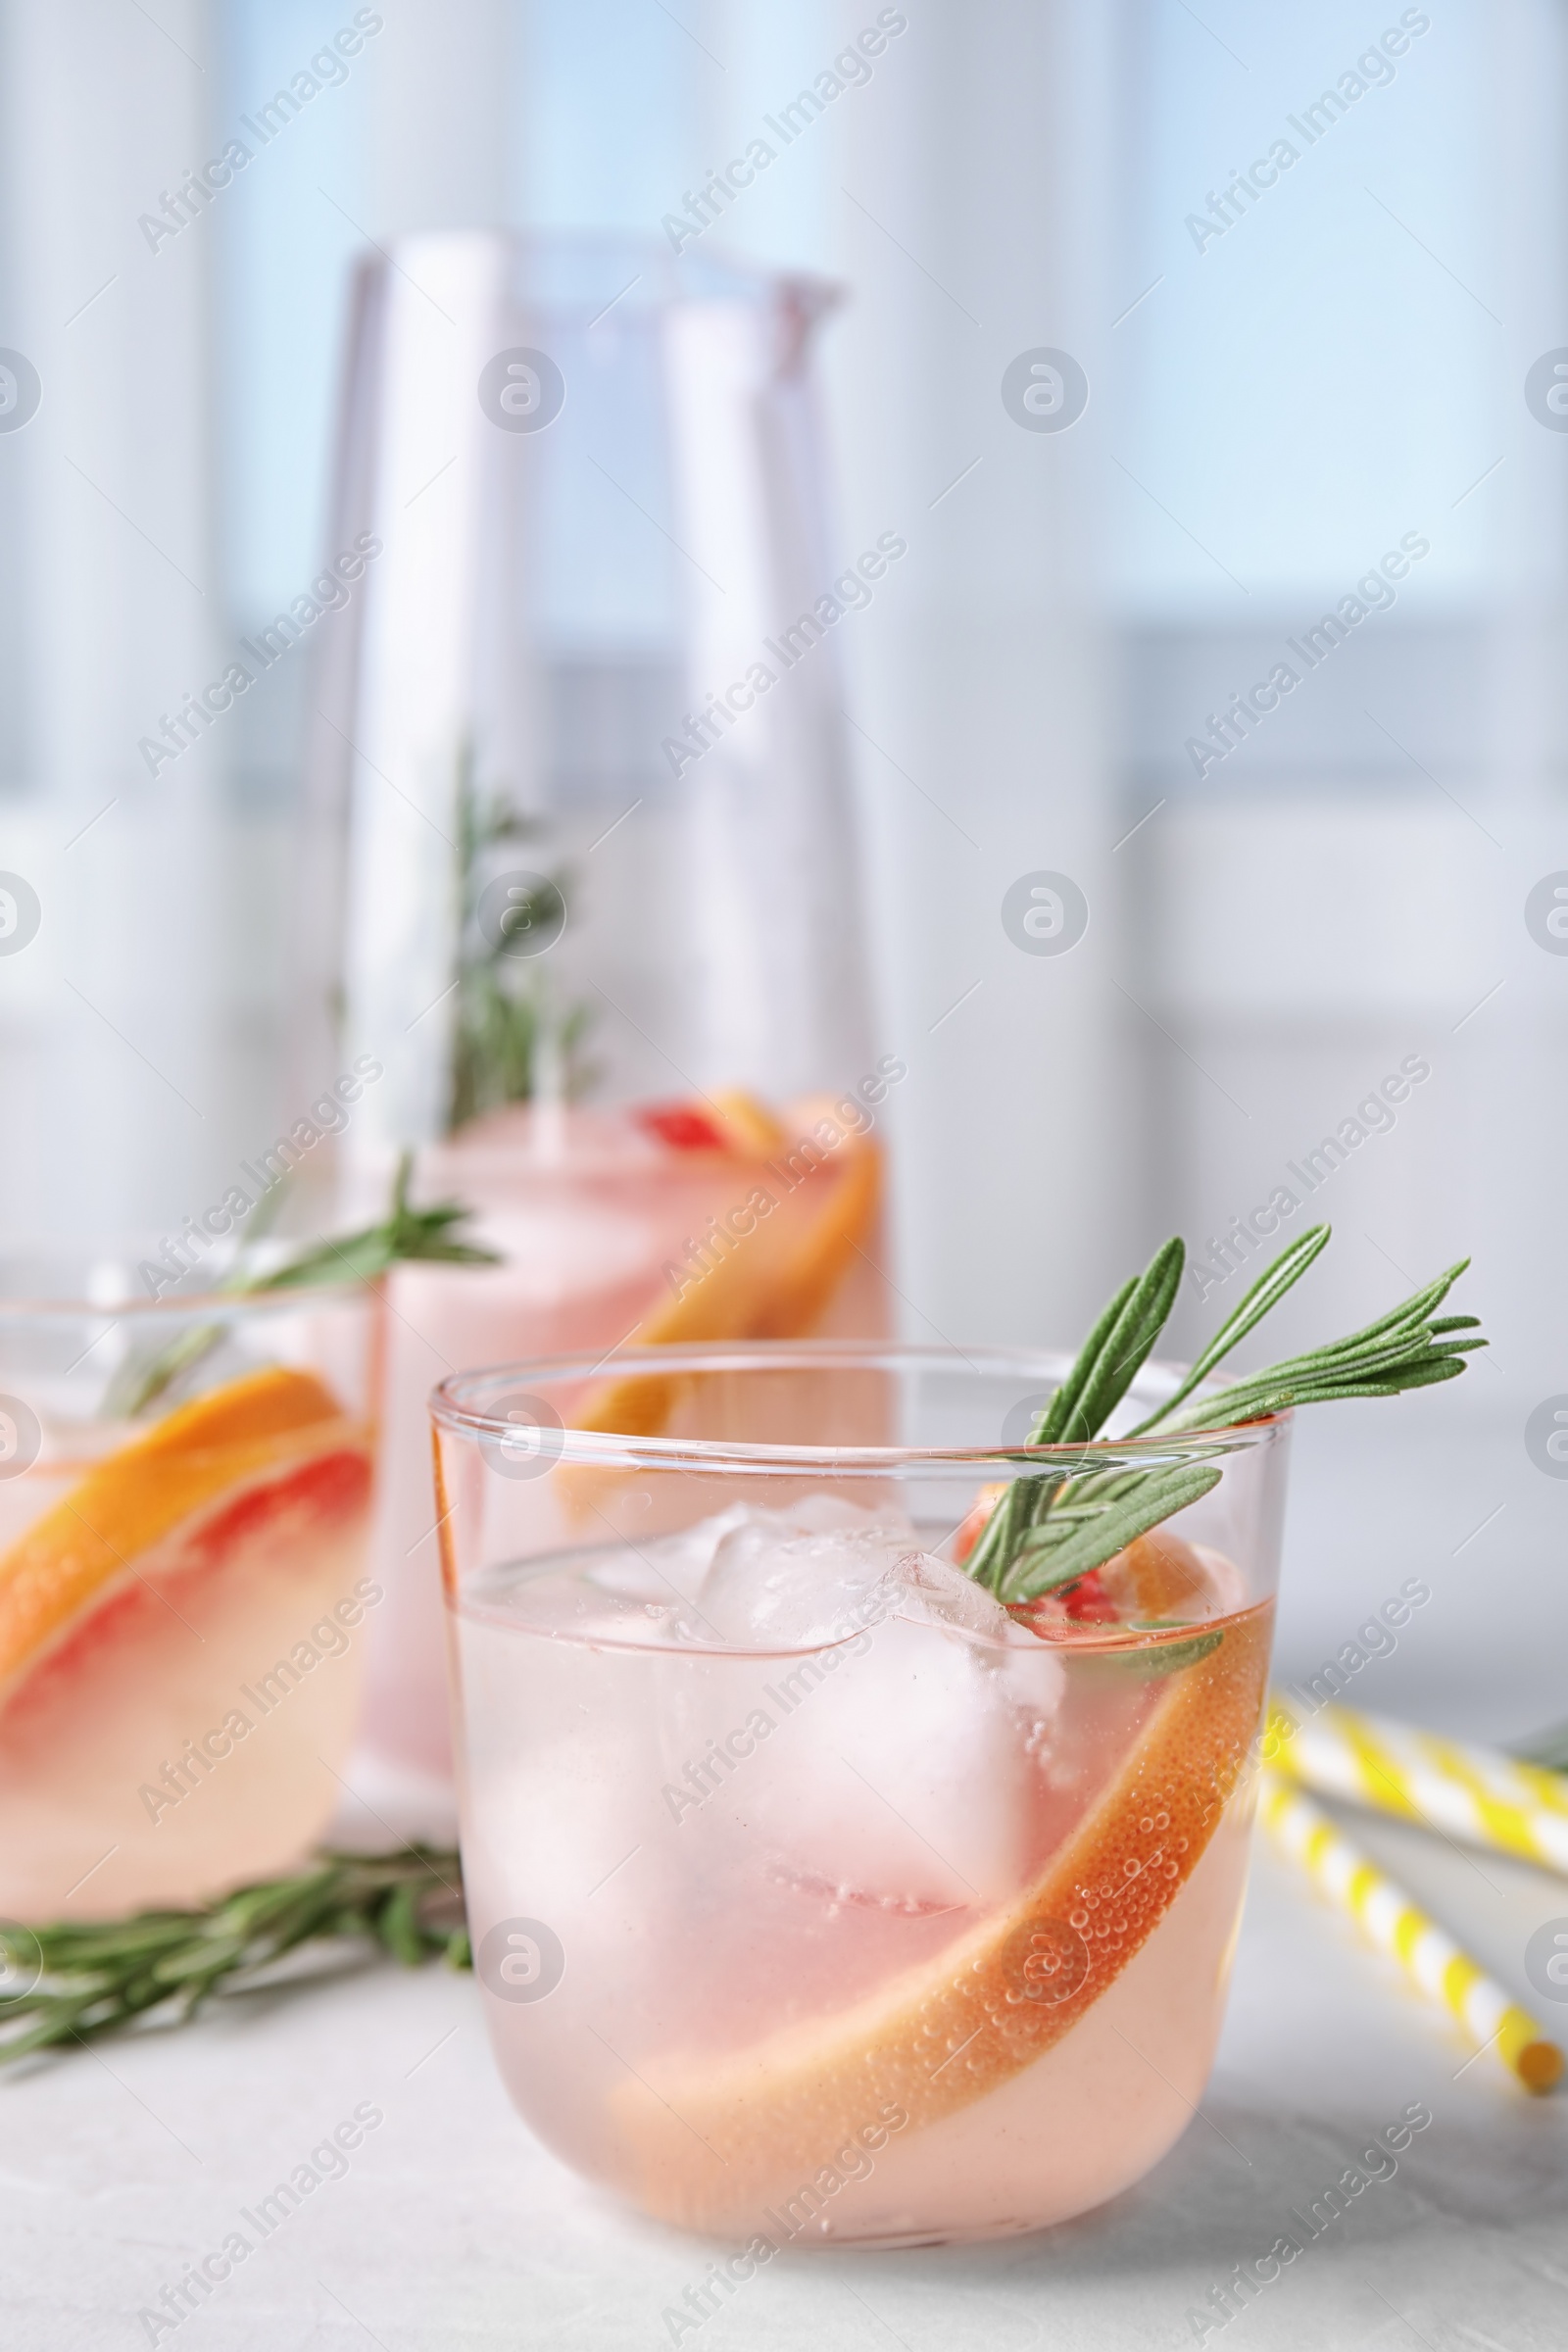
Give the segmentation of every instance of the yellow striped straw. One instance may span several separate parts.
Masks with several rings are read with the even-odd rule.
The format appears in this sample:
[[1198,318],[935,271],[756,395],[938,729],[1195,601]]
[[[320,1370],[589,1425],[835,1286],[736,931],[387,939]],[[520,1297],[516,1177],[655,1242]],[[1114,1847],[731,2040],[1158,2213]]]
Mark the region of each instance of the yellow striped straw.
[[1330,1703],[1309,1714],[1288,1696],[1275,1692],[1270,1714],[1265,1759],[1311,1789],[1413,1820],[1449,1836],[1503,1850],[1568,1875],[1568,1776],[1524,1763],[1490,1748],[1448,1740],[1405,1725]]
[[1261,1775],[1259,1812],[1280,1848],[1302,1866],[1321,1888],[1351,1913],[1371,1942],[1399,1962],[1407,1975],[1429,1997],[1443,2001],[1478,2047],[1494,2046],[1502,2061],[1529,2091],[1550,2091],[1563,2073],[1563,2054],[1538,2022],[1476,1963],[1308,1797],[1270,1770]]

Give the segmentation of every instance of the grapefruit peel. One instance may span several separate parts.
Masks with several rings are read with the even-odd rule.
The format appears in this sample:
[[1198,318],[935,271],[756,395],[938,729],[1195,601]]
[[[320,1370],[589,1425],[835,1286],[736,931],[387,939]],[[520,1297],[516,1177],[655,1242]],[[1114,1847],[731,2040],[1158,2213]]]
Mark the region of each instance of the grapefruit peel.
[[750,2049],[715,2059],[646,2060],[616,2096],[636,2168],[635,2193],[658,2217],[694,2230],[720,2228],[741,2208],[807,2175],[890,2101],[898,2102],[916,2129],[937,2123],[1011,2081],[1060,2040],[1107,1988],[1163,1919],[1200,1859],[1230,1801],[1248,1800],[1247,1755],[1262,1715],[1270,1627],[1266,1610],[1230,1622],[1212,1650],[1180,1673],[1160,1697],[1124,1766],[1025,1893],[946,1949],[841,2015],[795,2024]]
[[369,1438],[345,1416],[331,1392],[312,1374],[270,1366],[222,1385],[169,1413],[154,1429],[99,1460],[0,1557],[0,1709],[36,1669],[138,1575],[137,1562],[208,1515],[230,1511],[242,1496],[319,1456],[353,1454],[368,1467]]

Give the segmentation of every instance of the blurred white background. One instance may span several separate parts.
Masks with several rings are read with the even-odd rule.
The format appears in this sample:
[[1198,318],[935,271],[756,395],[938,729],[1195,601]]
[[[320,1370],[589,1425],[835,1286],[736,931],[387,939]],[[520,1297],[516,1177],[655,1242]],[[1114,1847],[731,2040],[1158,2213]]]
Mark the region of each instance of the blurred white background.
[[[1526,1455],[1525,1418],[1568,1384],[1560,1185],[1567,962],[1526,930],[1527,894],[1568,862],[1562,662],[1567,439],[1526,406],[1526,371],[1568,338],[1562,162],[1568,93],[1561,11],[1542,0],[1411,8],[1169,0],[908,0],[884,53],[707,233],[743,257],[825,270],[851,294],[824,342],[843,554],[898,530],[909,557],[843,632],[866,847],[879,1048],[908,1060],[894,1115],[901,1281],[911,1333],[1071,1341],[1109,1286],[1173,1229],[1200,1255],[1409,1055],[1431,1074],[1321,1187],[1336,1247],[1271,1330],[1271,1348],[1348,1329],[1466,1250],[1494,1352],[1441,1396],[1330,1411],[1299,1438],[1285,1663],[1308,1671],[1410,1574],[1435,1597],[1357,1694],[1501,1736],[1568,1708],[1561,1551],[1568,1489]],[[5,0],[0,9],[0,339],[39,370],[38,415],[0,440],[0,865],[33,883],[44,921],[29,951],[0,961],[1,1216],[9,1234],[177,1224],[282,1117],[305,664],[284,664],[212,736],[149,778],[137,740],[319,567],[347,269],[366,244],[429,227],[588,225],[647,234],[879,14],[870,1],[380,0],[364,49],[191,224],[151,250],[137,221],[353,18],[347,0]],[[1407,535],[1430,550],[1268,719],[1199,777],[1188,744]],[[1036,868],[1074,876],[1092,909],[1087,937],[1061,958],[1019,954],[1000,920],[1005,889]],[[1089,410],[1068,432],[1020,430],[1000,395],[1007,363],[1039,346],[1068,350],[1089,374]],[[1298,158],[1218,235],[1188,225],[1281,138]],[[1189,1347],[1240,1291],[1239,1277],[1181,1309]]]

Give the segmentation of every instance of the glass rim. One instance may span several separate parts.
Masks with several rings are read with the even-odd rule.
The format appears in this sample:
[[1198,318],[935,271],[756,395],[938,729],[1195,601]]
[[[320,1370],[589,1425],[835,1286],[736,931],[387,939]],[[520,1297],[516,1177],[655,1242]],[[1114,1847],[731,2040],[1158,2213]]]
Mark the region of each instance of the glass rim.
[[[1076,1358],[1066,1351],[891,1341],[809,1339],[694,1343],[536,1357],[449,1374],[428,1393],[428,1412],[436,1427],[476,1445],[503,1445],[518,1436],[519,1422],[476,1408],[474,1396],[594,1380],[614,1383],[642,1375],[666,1378],[708,1372],[871,1370],[964,1372],[1057,1384]],[[1216,1430],[1172,1432],[1038,1446],[976,1446],[771,1445],[551,1426],[551,1462],[693,1470],[871,1476],[910,1470],[967,1471],[995,1466],[1003,1474],[1156,1460],[1212,1458],[1275,1443],[1295,1419],[1290,1408]],[[1136,1399],[1151,1374],[1170,1376],[1172,1387],[1189,1367],[1166,1359],[1151,1359],[1127,1393]],[[1223,1384],[1204,1381],[1193,1395],[1216,1394]]]
[[[511,270],[558,262],[593,260],[639,265],[650,286],[627,306],[635,315],[655,315],[697,302],[719,302],[762,308],[781,299],[804,303],[814,320],[842,307],[848,299],[847,281],[811,267],[762,262],[722,241],[691,256],[672,251],[666,238],[644,230],[575,225],[520,227],[494,225],[406,230],[386,240],[386,250],[363,254],[358,268],[368,281],[388,276],[411,246],[437,241],[504,254]],[[504,289],[523,313],[576,323],[580,313],[592,324],[604,313],[596,298],[524,285],[520,290],[510,276]]]

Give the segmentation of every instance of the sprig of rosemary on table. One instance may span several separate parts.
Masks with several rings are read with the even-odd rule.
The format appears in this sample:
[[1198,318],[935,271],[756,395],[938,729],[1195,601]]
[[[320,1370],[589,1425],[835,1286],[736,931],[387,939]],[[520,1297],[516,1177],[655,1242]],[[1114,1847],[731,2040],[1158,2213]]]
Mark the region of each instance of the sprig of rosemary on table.
[[246,1988],[272,1965],[305,1945],[346,1938],[368,1940],[410,1967],[439,1956],[458,1969],[471,1965],[458,1853],[413,1843],[390,1855],[367,1856],[324,1851],[308,1870],[239,1888],[203,1910],[150,1910],[114,1922],[0,1928],[4,1979],[24,1979],[23,1990],[0,1991],[0,2066],[50,2046],[84,2041],[162,2011],[172,2024],[185,2021],[215,1993]]
[[1550,1726],[1512,1747],[1511,1752],[1522,1761],[1545,1769],[1568,1775],[1568,1719]]
[[[269,1273],[252,1273],[242,1260],[218,1287],[220,1295],[240,1297],[347,1281],[372,1282],[399,1262],[433,1261],[475,1264],[500,1262],[496,1251],[456,1239],[452,1229],[473,1215],[466,1206],[453,1200],[416,1209],[408,1201],[415,1154],[406,1151],[399,1159],[386,1217],[368,1228],[310,1246]],[[216,1322],[193,1325],[147,1356],[127,1356],[109,1384],[99,1412],[106,1418],[131,1418],[147,1410],[183,1374],[205,1358],[224,1337],[224,1325]]]
[[[1464,1352],[1486,1344],[1475,1316],[1435,1313],[1469,1260],[1461,1260],[1407,1300],[1348,1337],[1231,1382],[1211,1396],[1188,1402],[1216,1367],[1279,1301],[1328,1244],[1331,1228],[1321,1224],[1304,1231],[1271,1261],[1169,1396],[1124,1437],[1218,1433],[1295,1406],[1345,1398],[1387,1396],[1454,1377],[1464,1370]],[[1222,1470],[1184,1451],[1163,1464],[1073,1462],[1070,1451],[1048,1472],[1020,1475],[1004,1489],[963,1567],[1006,1603],[1021,1602],[1072,1585],[1157,1524],[1200,1498],[1218,1483]],[[1125,1282],[1099,1318],[1070,1369],[1030,1431],[1027,1446],[1071,1448],[1095,1441],[1130,1389],[1170,1316],[1185,1262],[1184,1245],[1175,1237],[1156,1251],[1144,1273]]]

